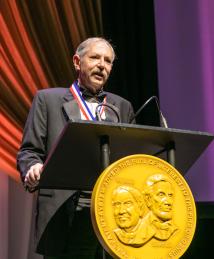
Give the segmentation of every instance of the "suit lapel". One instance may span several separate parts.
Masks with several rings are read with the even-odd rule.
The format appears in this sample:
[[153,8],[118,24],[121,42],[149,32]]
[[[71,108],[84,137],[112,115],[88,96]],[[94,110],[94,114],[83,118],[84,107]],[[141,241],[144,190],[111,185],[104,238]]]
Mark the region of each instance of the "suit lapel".
[[69,88],[67,93],[63,98],[63,109],[68,119],[72,121],[79,120],[81,119],[81,116],[78,104],[74,98],[73,97],[69,90]]
[[[117,116],[116,116],[115,112],[111,110],[111,108],[106,107],[105,109],[106,121],[113,122],[115,123],[118,122]],[[106,103],[111,105],[112,107],[117,113],[119,117],[120,120],[121,118],[121,116],[119,108],[115,106],[115,100],[112,99],[110,95],[109,97],[108,93],[107,96]]]

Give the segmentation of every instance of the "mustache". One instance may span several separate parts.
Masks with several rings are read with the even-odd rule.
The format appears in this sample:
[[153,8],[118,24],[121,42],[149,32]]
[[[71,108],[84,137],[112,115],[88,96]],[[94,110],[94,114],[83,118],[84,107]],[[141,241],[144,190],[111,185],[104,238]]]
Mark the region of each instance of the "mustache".
[[105,75],[102,71],[96,70],[91,74],[99,75],[97,76],[105,77]]

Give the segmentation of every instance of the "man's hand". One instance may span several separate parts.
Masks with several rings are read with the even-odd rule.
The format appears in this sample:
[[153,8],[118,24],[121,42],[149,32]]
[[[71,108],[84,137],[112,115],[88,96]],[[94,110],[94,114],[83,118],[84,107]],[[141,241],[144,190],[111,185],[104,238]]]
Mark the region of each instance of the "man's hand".
[[32,188],[36,187],[38,185],[40,178],[40,174],[42,173],[43,165],[44,164],[38,163],[36,164],[32,166],[31,166],[26,175],[24,181],[25,185]]

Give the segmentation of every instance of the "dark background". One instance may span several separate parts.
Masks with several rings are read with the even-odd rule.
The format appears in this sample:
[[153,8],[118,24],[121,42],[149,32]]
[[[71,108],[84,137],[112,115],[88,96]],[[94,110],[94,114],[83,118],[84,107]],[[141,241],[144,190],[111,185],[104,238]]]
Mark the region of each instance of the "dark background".
[[[114,1],[102,0],[102,6],[103,28],[105,38],[110,39],[115,48],[117,58],[114,65],[111,76],[109,80],[107,88],[108,90],[124,97],[132,103],[135,111],[137,111],[145,101],[155,94],[158,98],[158,90],[157,67],[154,15],[154,10],[153,1],[126,1],[120,0]],[[159,125],[159,121],[157,109],[155,102],[151,101],[139,115],[136,120],[139,124],[154,125]]]

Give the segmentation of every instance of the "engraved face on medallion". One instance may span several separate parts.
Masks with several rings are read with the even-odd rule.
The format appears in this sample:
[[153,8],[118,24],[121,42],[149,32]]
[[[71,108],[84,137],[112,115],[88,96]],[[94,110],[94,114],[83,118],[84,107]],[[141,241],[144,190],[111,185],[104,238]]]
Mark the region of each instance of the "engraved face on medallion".
[[148,178],[146,183],[147,185],[145,189],[144,190],[144,195],[147,206],[160,221],[164,221],[172,219],[172,210],[174,195],[174,191],[172,185],[166,178],[166,177],[160,174],[155,174]]
[[170,237],[177,229],[173,222],[173,210],[174,190],[172,185],[167,177],[161,174],[155,174],[151,176],[146,180],[146,185],[143,191],[144,197],[145,202],[149,211],[145,216],[143,224],[147,224],[147,228],[151,230],[146,231],[152,236],[149,239],[153,237],[160,240],[166,240],[170,238]]
[[119,186],[113,191],[112,200],[113,209],[114,215],[115,220],[118,227],[114,231],[120,241],[128,245],[133,245],[133,246],[137,245],[135,238],[137,235],[138,230],[140,225],[143,212],[142,210],[143,198],[142,193],[137,189],[130,186]]
[[128,186],[120,186],[115,190],[114,191],[112,197],[112,203],[114,210],[114,215],[117,225],[121,228],[129,232],[136,226],[140,219],[142,214],[141,208],[142,206],[142,194],[138,190]]

